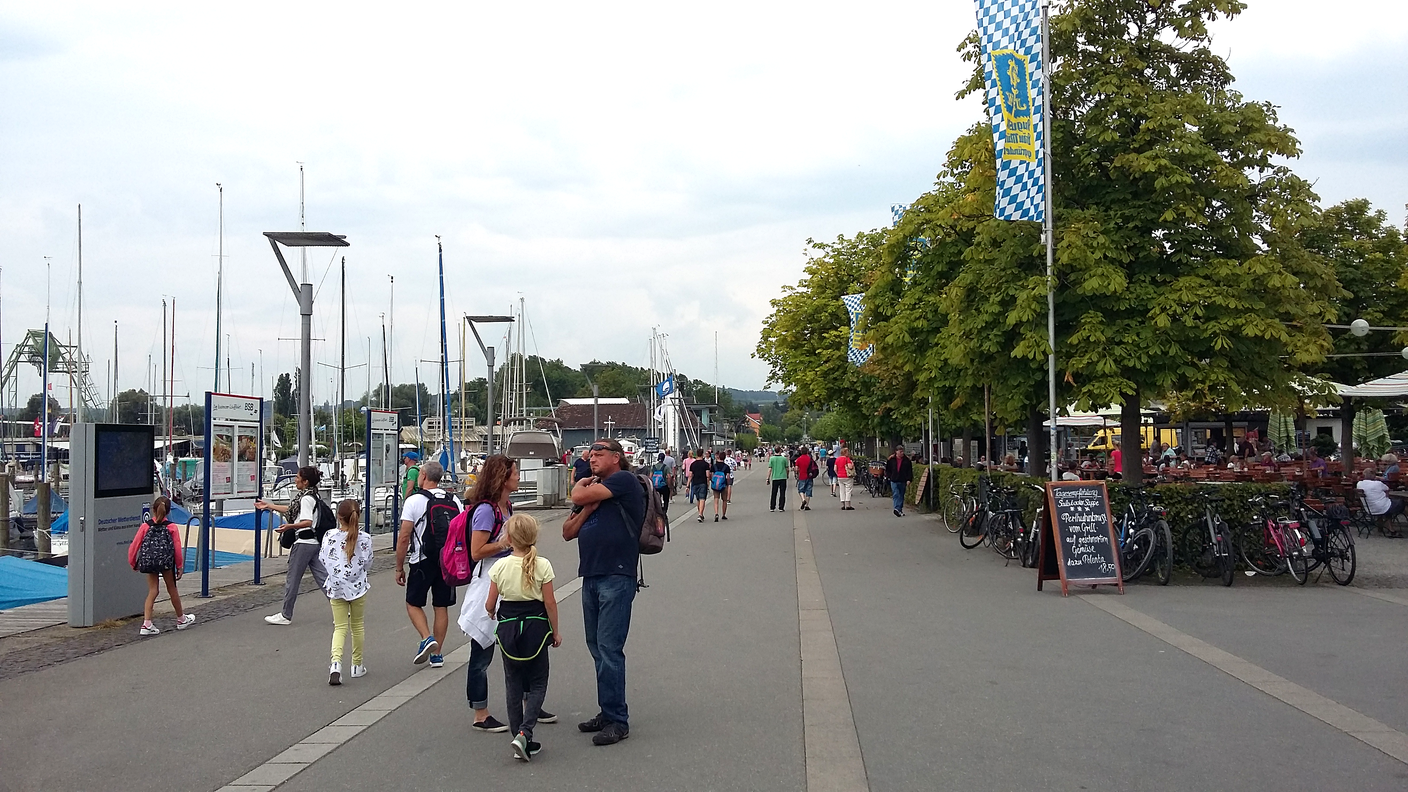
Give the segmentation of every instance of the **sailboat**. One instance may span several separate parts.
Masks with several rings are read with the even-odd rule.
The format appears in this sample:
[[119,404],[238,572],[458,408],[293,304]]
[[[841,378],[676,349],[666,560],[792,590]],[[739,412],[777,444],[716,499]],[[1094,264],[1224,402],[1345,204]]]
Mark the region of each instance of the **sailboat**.
[[[530,416],[527,400],[527,385],[525,339],[529,331],[525,299],[520,297],[516,320],[510,327],[510,333],[517,329],[516,335],[511,336],[510,348],[513,349],[505,374],[503,427],[506,434],[505,455],[519,461],[520,470],[540,469],[544,463],[559,460],[561,456],[560,424],[551,403],[551,393],[546,393],[552,413],[548,416]],[[539,422],[553,425],[551,430],[540,428]],[[545,371],[543,372],[545,393],[547,388]]]

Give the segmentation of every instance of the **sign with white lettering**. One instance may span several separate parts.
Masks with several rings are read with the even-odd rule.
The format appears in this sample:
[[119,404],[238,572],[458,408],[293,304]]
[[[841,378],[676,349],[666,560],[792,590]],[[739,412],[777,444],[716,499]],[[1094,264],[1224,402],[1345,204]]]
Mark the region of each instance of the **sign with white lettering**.
[[1111,517],[1106,484],[1102,481],[1050,482],[1046,483],[1046,504],[1043,510],[1038,565],[1038,591],[1045,580],[1060,580],[1063,596],[1067,595],[1070,583],[1093,586],[1105,584],[1114,585],[1123,593],[1118,542]]

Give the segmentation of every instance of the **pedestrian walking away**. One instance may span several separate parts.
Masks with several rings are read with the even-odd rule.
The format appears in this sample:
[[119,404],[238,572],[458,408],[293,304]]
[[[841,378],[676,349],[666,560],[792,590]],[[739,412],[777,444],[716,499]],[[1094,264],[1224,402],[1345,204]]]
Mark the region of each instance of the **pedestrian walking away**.
[[[416,489],[405,501],[396,546],[396,584],[406,588],[406,603],[409,619],[419,635],[419,644],[412,658],[415,665],[429,662],[432,667],[443,667],[442,649],[448,628],[448,608],[456,603],[456,590],[446,583],[441,572],[439,555],[448,531],[449,522],[463,509],[458,497],[448,494],[440,485],[444,472],[440,463],[432,460],[421,464]],[[427,622],[424,610],[428,600],[433,610],[433,626]]]
[[170,501],[162,495],[152,502],[150,518],[140,526],[128,550],[129,564],[134,571],[146,574],[148,582],[148,592],[144,603],[143,620],[138,633],[143,636],[159,634],[160,630],[153,625],[153,611],[163,578],[176,616],[175,629],[182,630],[194,623],[196,616],[184,612],[176,581],[182,577],[184,570],[184,553],[177,526],[167,519],[170,509]]
[[827,474],[827,479],[831,495],[834,497],[838,495],[838,479],[836,473],[836,455],[832,454],[826,458]]
[[255,500],[255,508],[282,514],[286,524],[275,530],[281,534],[292,530],[295,537],[290,550],[281,612],[265,617],[265,622],[276,625],[287,625],[291,623],[304,571],[311,571],[319,589],[323,589],[326,579],[326,571],[319,557],[321,538],[332,526],[322,524],[319,515],[319,497],[317,489],[323,475],[316,467],[306,466],[299,469],[295,477],[296,493],[288,505],[279,505],[260,500]]
[[704,515],[709,489],[709,482],[712,470],[712,465],[704,456],[703,449],[695,449],[688,470],[691,501],[695,503],[697,510],[697,522],[704,523]]
[[513,515],[504,526],[512,547],[512,555],[496,561],[489,574],[490,587],[483,606],[490,616],[497,619],[496,639],[503,653],[506,705],[515,758],[527,762],[540,750],[541,745],[533,740],[535,728],[540,718],[549,678],[549,646],[561,647],[557,605],[553,587],[554,573],[551,563],[537,554],[539,523],[530,515]]
[[628,737],[630,732],[626,694],[626,669],[624,648],[630,628],[632,606],[637,590],[636,568],[639,561],[639,537],[646,510],[645,492],[627,465],[625,453],[617,440],[605,439],[591,445],[593,477],[576,483],[570,496],[575,507],[563,526],[563,540],[578,542],[584,629],[587,647],[593,659],[597,678],[598,715],[577,725],[580,731],[594,733],[593,744],[600,746],[614,744]]
[[786,489],[788,474],[789,460],[781,446],[776,446],[768,461],[769,465],[769,478],[771,485],[770,502],[770,512],[777,511],[785,511]]
[[649,473],[653,488],[659,493],[664,513],[668,515],[673,469],[666,466],[666,462],[669,458],[665,451],[661,451],[655,464],[651,466]]
[[891,456],[887,459],[885,467],[885,475],[891,487],[893,513],[897,517],[904,516],[905,497],[908,484],[913,480],[913,469],[912,460],[907,458],[902,445],[896,445]]
[[835,459],[835,467],[840,501],[842,510],[854,510],[851,501],[854,479],[854,463],[850,457],[848,447],[843,445]]
[[731,486],[732,471],[725,460],[726,455],[724,451],[719,451],[711,467],[710,476],[710,487],[713,493],[714,515],[714,522],[719,522],[722,508],[722,519],[727,521],[727,493]]
[[356,500],[346,498],[338,504],[336,515],[337,524],[324,534],[320,550],[320,560],[327,572],[323,587],[330,601],[334,627],[330,652],[329,685],[342,684],[344,647],[350,634],[351,642],[350,678],[359,678],[368,673],[364,661],[364,617],[366,598],[370,586],[368,577],[373,557],[371,536],[360,532],[362,509]]
[[725,495],[725,504],[732,503],[732,490],[737,470],[740,465],[736,452],[733,454],[726,454],[724,460],[729,469],[728,480]]
[[810,454],[808,449],[804,448],[794,462],[794,467],[796,471],[797,482],[796,486],[799,496],[801,510],[811,510],[809,505],[813,492],[813,482],[817,475],[818,465]]

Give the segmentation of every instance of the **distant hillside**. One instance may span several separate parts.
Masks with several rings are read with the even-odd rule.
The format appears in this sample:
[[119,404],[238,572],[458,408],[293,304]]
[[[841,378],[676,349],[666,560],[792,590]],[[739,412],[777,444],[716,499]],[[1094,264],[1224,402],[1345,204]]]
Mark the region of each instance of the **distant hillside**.
[[784,398],[783,395],[769,391],[763,390],[740,390],[731,388],[727,388],[735,402],[752,402],[763,403],[776,402]]

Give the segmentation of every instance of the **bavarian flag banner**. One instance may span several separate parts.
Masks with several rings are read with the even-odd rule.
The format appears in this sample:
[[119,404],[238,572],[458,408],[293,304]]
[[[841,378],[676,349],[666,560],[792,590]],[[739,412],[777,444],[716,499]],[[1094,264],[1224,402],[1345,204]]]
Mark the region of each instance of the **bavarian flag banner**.
[[1041,25],[1040,0],[975,0],[989,111],[992,124],[996,161],[996,193],[994,214],[997,219],[1007,220],[1044,221],[1044,169],[1042,111],[1044,99],[1044,65],[1041,61]]
[[850,322],[850,330],[848,350],[848,359],[852,364],[859,366],[865,363],[871,356],[873,352],[873,345],[861,342],[857,334],[857,327],[863,310],[864,294],[843,295],[842,300],[848,313]]

